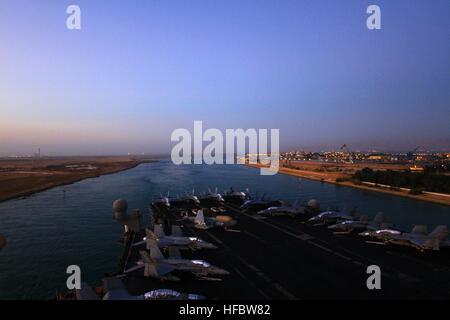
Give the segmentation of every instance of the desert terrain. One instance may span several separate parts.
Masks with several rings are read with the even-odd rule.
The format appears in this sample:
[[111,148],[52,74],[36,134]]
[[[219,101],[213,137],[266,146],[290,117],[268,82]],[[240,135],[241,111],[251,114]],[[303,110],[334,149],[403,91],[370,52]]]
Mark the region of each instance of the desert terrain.
[[117,172],[129,169],[145,162],[153,162],[146,157],[142,157],[125,156],[123,157],[61,157],[14,159],[6,158],[0,159],[0,201],[28,195],[53,187],[72,183],[84,179]]

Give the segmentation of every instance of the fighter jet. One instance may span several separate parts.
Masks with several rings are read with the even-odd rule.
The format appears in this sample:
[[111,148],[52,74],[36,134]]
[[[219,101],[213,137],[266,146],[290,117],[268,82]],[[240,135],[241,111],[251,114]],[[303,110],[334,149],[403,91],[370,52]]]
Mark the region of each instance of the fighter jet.
[[218,189],[217,186],[214,193],[209,189],[208,188],[208,193],[200,197],[200,202],[203,204],[217,204],[219,205],[224,203],[225,201],[221,194],[218,193]]
[[174,207],[178,207],[179,206],[185,208],[196,208],[200,205],[200,201],[196,195],[195,197],[195,191],[193,188],[192,193],[186,192],[185,191],[186,196],[183,198],[178,196],[177,194],[177,198],[172,200],[171,203]]
[[278,207],[274,206],[257,212],[258,215],[281,216],[285,216],[287,215],[293,217],[305,214],[307,211],[306,207],[303,201],[297,200],[293,206],[287,203],[283,205]]
[[355,231],[361,231],[368,230],[373,231],[389,227],[388,223],[384,218],[384,214],[381,212],[379,212],[372,221],[369,221],[366,215],[361,216],[359,220],[345,220],[332,225],[328,226],[328,229],[333,230],[335,234],[349,234]]
[[167,196],[163,196],[161,192],[160,195],[160,199],[154,200],[152,203],[152,205],[159,207],[168,208],[170,207],[169,194],[170,194],[168,190]]
[[384,244],[388,244],[390,243],[398,245],[413,247],[421,251],[430,250],[438,251],[445,240],[449,233],[446,225],[437,226],[431,233],[427,235],[427,226],[423,225],[417,225],[412,229],[411,233],[402,232],[397,230],[389,229],[384,229],[360,233],[360,235],[374,238],[383,241],[381,242],[373,242],[371,243]]
[[245,201],[240,207],[240,209],[244,212],[258,212],[266,209],[270,207],[279,207],[283,206],[283,202],[278,200],[272,201],[268,199],[263,199],[265,198],[265,194],[264,194],[261,199],[258,199],[256,194],[256,199],[248,200]]
[[247,193],[241,192],[238,187],[236,192],[232,187],[230,187],[230,191],[228,193],[225,189],[223,197],[224,198],[226,202],[230,202],[241,203],[246,199],[248,198],[248,189],[246,189]]
[[[207,277],[210,275],[229,275],[228,271],[212,265],[202,260],[196,260],[182,259],[178,249],[174,247],[169,247],[169,258],[166,259],[162,254],[155,241],[150,246],[150,255],[144,250],[139,251],[143,261],[138,261],[137,266],[133,267],[135,271],[139,267],[145,267],[144,276],[149,277],[162,278],[174,270],[186,271],[192,273],[198,280],[215,280],[220,281],[223,279]],[[129,272],[127,269],[124,273]]]
[[355,207],[349,212],[347,212],[346,208],[341,212],[339,211],[331,210],[323,212],[313,217],[308,220],[310,222],[315,222],[314,226],[318,226],[327,224],[328,223],[335,223],[343,221],[355,220],[358,216],[356,212],[356,207]]
[[196,250],[204,248],[209,248],[213,249],[218,247],[210,243],[206,242],[199,238],[195,237],[184,237],[179,226],[172,225],[172,234],[169,236],[165,235],[162,225],[155,225],[154,232],[147,228],[145,229],[146,233],[146,237],[143,238],[143,240],[135,243],[131,246],[138,246],[143,244],[147,244],[147,249],[149,249],[155,240],[159,248],[162,248],[170,246],[176,246],[182,249],[187,249]]
[[192,221],[193,221],[195,225],[194,226],[199,229],[206,229],[218,227],[223,227],[227,231],[229,226],[230,227],[236,225],[236,220],[233,220],[230,216],[218,215],[215,217],[205,217],[203,211],[204,210],[198,210],[196,217],[188,217],[186,218]]

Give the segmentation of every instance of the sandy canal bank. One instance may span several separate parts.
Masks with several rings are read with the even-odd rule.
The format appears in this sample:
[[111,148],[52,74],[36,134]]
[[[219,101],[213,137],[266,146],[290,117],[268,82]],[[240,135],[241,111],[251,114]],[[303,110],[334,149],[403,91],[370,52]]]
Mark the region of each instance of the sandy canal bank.
[[87,178],[91,178],[113,173],[133,168],[142,163],[151,162],[156,161],[140,157],[57,157],[53,158],[10,159],[0,159],[0,202],[19,197],[26,196],[54,187],[73,183]]
[[[336,179],[348,177],[350,173],[338,172],[320,172],[288,168],[280,166],[279,173],[310,179],[334,184],[347,186],[355,188],[384,193],[399,196],[425,201],[437,203],[445,205],[450,205],[450,195],[427,194],[415,195],[409,194],[408,191],[402,190],[392,190],[388,188],[366,185],[358,185],[348,181],[336,182]],[[247,164],[246,165],[256,168],[260,168],[264,165],[258,164]]]

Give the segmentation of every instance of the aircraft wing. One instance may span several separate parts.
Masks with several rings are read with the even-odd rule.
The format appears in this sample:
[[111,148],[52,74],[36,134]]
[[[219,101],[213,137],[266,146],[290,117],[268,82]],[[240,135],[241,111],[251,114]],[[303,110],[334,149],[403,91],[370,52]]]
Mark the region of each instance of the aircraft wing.
[[171,245],[174,245],[174,242],[169,239],[166,239],[164,238],[160,240],[157,243],[159,248],[163,248]]
[[146,243],[146,241],[145,240],[141,240],[143,241],[136,242],[131,245],[133,246],[138,246]]
[[172,265],[163,263],[165,264],[160,264],[156,267],[157,273],[161,276],[165,275],[175,270],[175,269]]
[[425,242],[425,238],[411,238],[409,239],[408,239],[411,243],[417,246],[422,248],[423,247],[424,247]]

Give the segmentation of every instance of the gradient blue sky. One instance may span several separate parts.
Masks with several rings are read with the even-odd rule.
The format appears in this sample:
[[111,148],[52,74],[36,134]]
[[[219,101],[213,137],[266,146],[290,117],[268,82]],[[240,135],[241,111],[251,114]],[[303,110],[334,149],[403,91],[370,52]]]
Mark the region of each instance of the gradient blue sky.
[[[450,1],[376,0],[247,1],[191,0],[187,1],[39,0],[2,0],[0,6],[0,155],[15,153],[34,153],[40,146],[44,154],[80,154],[167,153],[171,151],[170,133],[177,128],[193,129],[193,120],[203,120],[204,128],[280,128],[281,150],[302,148],[315,150],[338,149],[344,142],[355,149],[405,150],[419,146],[429,149],[450,148],[450,62]],[[371,31],[366,28],[366,8],[372,4],[380,5],[382,15],[382,30]],[[71,3],[81,6],[82,30],[66,29],[66,9]]]

